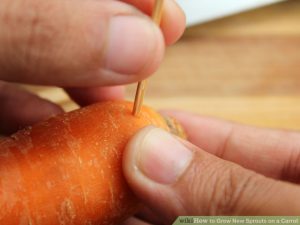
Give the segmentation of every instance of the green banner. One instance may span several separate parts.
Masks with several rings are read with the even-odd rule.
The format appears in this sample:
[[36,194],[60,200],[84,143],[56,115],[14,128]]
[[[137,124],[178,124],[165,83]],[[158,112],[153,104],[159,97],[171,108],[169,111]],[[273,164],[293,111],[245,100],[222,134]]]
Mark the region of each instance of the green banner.
[[300,225],[300,216],[246,216],[179,216],[173,224],[174,225],[188,225],[207,224],[228,225],[246,224],[257,225],[267,224],[271,225],[276,224],[298,224]]

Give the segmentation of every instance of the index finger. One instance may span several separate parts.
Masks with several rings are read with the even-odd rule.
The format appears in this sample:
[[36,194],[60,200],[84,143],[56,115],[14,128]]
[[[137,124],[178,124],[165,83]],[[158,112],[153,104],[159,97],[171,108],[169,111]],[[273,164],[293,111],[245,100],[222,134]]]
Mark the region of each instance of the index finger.
[[264,129],[237,124],[208,117],[204,117],[188,113],[177,111],[165,111],[163,112],[174,117],[183,125],[191,142],[203,149],[223,159],[237,163],[244,167],[255,171],[267,176],[274,178],[296,182],[300,182],[300,134],[296,132],[292,132],[281,130]]

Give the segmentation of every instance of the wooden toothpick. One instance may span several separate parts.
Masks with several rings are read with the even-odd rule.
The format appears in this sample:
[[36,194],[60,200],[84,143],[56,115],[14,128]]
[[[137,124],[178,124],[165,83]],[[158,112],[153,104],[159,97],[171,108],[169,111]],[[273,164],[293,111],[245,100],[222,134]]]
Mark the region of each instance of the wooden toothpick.
[[[140,113],[141,107],[142,106],[146,88],[147,82],[148,81],[144,80],[140,82],[139,81],[137,88],[135,96],[134,104],[133,109],[133,115],[136,116]],[[155,3],[152,15],[152,19],[159,27],[161,19],[163,10],[163,4],[164,0],[156,0]]]

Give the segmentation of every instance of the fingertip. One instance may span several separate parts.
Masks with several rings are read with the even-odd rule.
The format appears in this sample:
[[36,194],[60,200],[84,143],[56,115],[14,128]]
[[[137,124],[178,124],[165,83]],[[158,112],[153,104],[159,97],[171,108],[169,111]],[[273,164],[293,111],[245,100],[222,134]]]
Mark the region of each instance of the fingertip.
[[2,109],[0,113],[0,132],[3,134],[10,134],[22,128],[36,123],[42,120],[44,120],[50,117],[64,112],[62,108],[58,105],[34,95],[26,91],[9,84],[6,84],[0,93],[0,97],[2,100],[0,103],[0,108]]
[[[192,159],[192,152],[188,149],[177,139],[167,132],[152,126],[148,126],[148,127],[141,129],[128,143],[123,155],[123,167],[124,175],[129,185],[138,198],[139,198],[152,210],[159,215],[161,215],[161,221],[166,221],[166,224],[170,224],[179,214],[183,212],[182,204],[176,200],[180,199],[174,188],[179,181],[179,177],[184,173]],[[157,204],[159,200],[159,207]]]
[[117,16],[112,19],[110,23],[108,43],[107,45],[104,62],[105,69],[113,71],[117,73],[126,75],[141,74],[150,74],[155,71],[162,60],[164,51],[164,43],[162,34],[156,25],[145,16]]
[[152,130],[156,128],[152,126],[149,126],[142,129],[133,136],[127,144],[123,154],[123,168],[124,174],[130,183],[133,184],[136,183],[131,181],[134,181],[138,172],[137,162],[137,158],[139,154],[140,145],[143,141],[144,137]]
[[28,103],[28,108],[35,109],[39,108],[38,112],[36,112],[35,117],[36,117],[35,120],[37,122],[59,114],[64,113],[64,111],[62,107],[61,106],[54,103],[45,99],[38,97],[37,98],[33,100],[32,104]]
[[151,126],[142,129],[129,141],[124,154],[124,162],[123,162],[125,174],[139,186],[151,186],[155,183],[158,185],[169,185],[175,183],[188,167],[192,160],[194,155],[192,150],[168,132],[162,129]]
[[167,45],[171,45],[177,42],[183,34],[185,30],[186,24],[186,17],[184,12],[178,4],[173,0],[170,0],[166,1],[166,8],[165,13],[162,19],[161,26],[165,37],[165,41]]
[[65,88],[65,90],[71,98],[73,100],[78,104],[81,106],[84,106],[92,104],[97,102],[115,100],[120,100],[124,98],[125,91],[125,87],[123,86],[113,86],[109,87],[100,87],[80,88]]
[[17,123],[19,128],[22,128],[26,126],[32,125],[39,122],[47,119],[53,116],[63,113],[64,111],[61,106],[47,100],[31,94],[25,99],[26,98],[22,99],[25,101],[21,104],[22,106],[22,110],[21,112],[17,110],[18,105],[11,105],[10,111],[11,110],[15,111],[14,112],[14,122]]
[[[168,45],[174,44],[181,36],[183,33],[185,29],[185,25],[186,21],[185,15],[183,11],[177,3],[173,0],[165,0],[164,3],[165,4],[162,18],[161,25],[162,31],[164,35],[165,43]],[[138,1],[134,0],[121,0],[123,1],[134,6],[149,16],[151,16],[153,11],[153,6],[155,2],[154,0],[142,0]]]

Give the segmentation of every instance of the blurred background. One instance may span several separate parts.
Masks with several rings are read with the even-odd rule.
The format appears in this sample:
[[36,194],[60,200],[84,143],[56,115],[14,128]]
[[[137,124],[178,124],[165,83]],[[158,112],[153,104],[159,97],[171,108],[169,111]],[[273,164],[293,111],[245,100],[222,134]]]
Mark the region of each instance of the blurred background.
[[[202,0],[204,4],[191,7],[192,0],[178,0],[187,11],[188,23],[193,26],[188,28],[180,41],[175,45],[168,48],[163,64],[157,73],[149,80],[145,103],[157,109],[168,108],[184,110],[204,115],[209,115],[258,126],[279,128],[300,129],[300,1],[252,0],[253,4],[227,8],[213,1]],[[67,110],[71,110],[77,107],[62,91],[56,88],[34,87],[27,87],[41,96],[59,103]],[[133,101],[136,85],[128,85],[126,98]],[[234,6],[234,2],[250,2],[232,0],[230,4]],[[228,0],[217,0],[227,4]],[[202,1],[194,0],[193,4],[198,3]],[[190,9],[197,8],[198,13]]]

